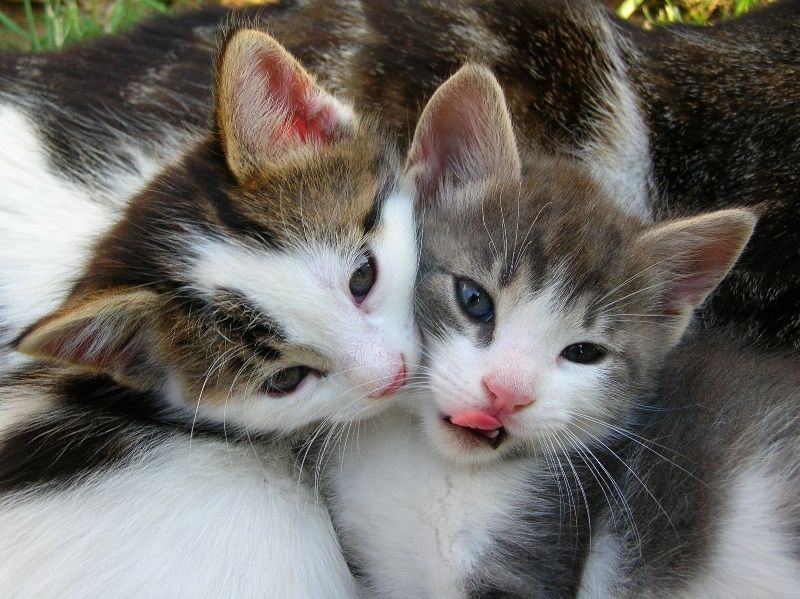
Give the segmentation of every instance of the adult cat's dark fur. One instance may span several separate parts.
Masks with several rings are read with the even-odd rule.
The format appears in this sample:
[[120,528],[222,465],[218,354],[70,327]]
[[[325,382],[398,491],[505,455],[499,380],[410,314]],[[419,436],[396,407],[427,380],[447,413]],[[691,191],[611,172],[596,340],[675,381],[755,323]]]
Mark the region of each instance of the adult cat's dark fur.
[[[56,54],[0,56],[0,92],[5,106],[23,107],[49,148],[51,168],[81,182],[89,196],[120,201],[127,191],[115,187],[121,171],[145,178],[138,157],[143,153],[160,161],[174,157],[187,138],[207,127],[207,76],[219,23],[248,19],[268,28],[331,88],[375,109],[406,140],[424,101],[441,81],[469,58],[492,66],[504,88],[521,134],[551,152],[573,156],[588,165],[612,198],[633,211],[655,219],[733,205],[754,206],[761,214],[758,230],[746,254],[706,307],[705,321],[741,324],[752,339],[800,348],[800,217],[796,208],[800,179],[795,166],[800,160],[800,42],[800,0],[786,0],[742,18],[707,29],[679,26],[645,32],[620,21],[589,0],[519,0],[432,3],[321,0],[308,2],[289,2],[231,16],[216,8],[155,19],[122,36],[109,37]],[[14,301],[1,289],[0,304]],[[19,201],[4,197],[3,204]]]

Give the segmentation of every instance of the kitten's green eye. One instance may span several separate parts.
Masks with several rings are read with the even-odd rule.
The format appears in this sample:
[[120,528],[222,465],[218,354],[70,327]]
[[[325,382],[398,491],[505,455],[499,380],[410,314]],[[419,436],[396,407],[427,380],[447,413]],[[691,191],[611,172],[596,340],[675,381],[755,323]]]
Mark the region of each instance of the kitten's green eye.
[[369,255],[364,255],[350,279],[349,288],[356,302],[359,303],[366,297],[374,284],[376,276],[375,260]]
[[606,355],[604,349],[597,345],[590,343],[578,343],[565,347],[560,354],[566,360],[579,364],[592,364],[600,361]]
[[461,307],[470,317],[484,322],[489,321],[493,318],[494,314],[493,302],[489,294],[481,287],[473,281],[465,279],[458,279],[456,282],[456,296]]
[[281,370],[274,374],[267,382],[264,387],[264,391],[271,395],[284,395],[293,392],[310,372],[310,368],[303,366],[296,366]]

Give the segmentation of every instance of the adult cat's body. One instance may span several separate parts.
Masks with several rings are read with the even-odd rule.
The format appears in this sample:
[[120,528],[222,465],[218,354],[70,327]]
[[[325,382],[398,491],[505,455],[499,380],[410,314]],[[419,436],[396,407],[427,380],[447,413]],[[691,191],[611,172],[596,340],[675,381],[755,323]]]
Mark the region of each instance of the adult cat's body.
[[[508,94],[510,107],[523,136],[551,152],[569,155],[586,164],[607,193],[626,210],[654,219],[732,205],[756,205],[761,213],[759,228],[747,254],[706,307],[708,319],[740,323],[751,337],[795,347],[799,345],[797,198],[800,186],[794,165],[800,158],[800,117],[795,99],[800,88],[799,2],[788,0],[741,19],[709,29],[678,27],[646,33],[618,21],[590,1],[506,1],[491,3],[304,2],[260,9],[257,17],[333,89],[377,110],[402,140],[434,87],[469,58],[492,66]],[[1,273],[0,304],[9,329],[38,316],[64,294],[63,278],[73,277],[90,240],[115,211],[115,206],[208,124],[198,108],[210,94],[203,75],[211,62],[216,25],[226,17],[218,8],[150,21],[127,35],[104,39],[54,55],[2,56],[0,127],[11,139],[1,163],[9,174],[2,199],[5,226],[2,262],[20,266]],[[48,223],[69,222],[42,241]],[[90,198],[83,209],[63,208]]]
[[654,225],[620,211],[584,169],[541,153],[519,156],[499,86],[487,71],[469,66],[445,83],[422,114],[410,153],[408,170],[416,177],[421,231],[417,310],[425,348],[427,386],[409,411],[379,420],[375,430],[359,436],[329,472],[328,485],[334,521],[353,562],[378,596],[403,597],[588,597],[790,597],[800,583],[800,438],[800,369],[797,361],[754,350],[722,332],[695,330],[679,345],[695,310],[732,267],[752,233],[756,218],[746,210],[726,210]]
[[411,197],[402,190],[399,158],[377,125],[325,91],[273,38],[257,30],[230,32],[219,55],[212,129],[133,198],[118,223],[93,246],[88,264],[61,305],[18,335],[14,347],[40,362],[28,362],[0,382],[0,595],[28,597],[354,597],[357,591],[325,509],[304,476],[295,446],[310,435],[336,435],[354,422],[384,410],[412,372],[418,350],[413,319],[412,291],[417,259]]

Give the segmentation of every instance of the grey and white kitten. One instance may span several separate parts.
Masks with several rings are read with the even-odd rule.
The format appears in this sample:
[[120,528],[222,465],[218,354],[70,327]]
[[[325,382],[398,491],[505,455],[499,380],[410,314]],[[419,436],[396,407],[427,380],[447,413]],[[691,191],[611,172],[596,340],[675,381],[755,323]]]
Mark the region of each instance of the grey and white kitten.
[[791,596],[800,583],[800,443],[800,369],[797,362],[746,348],[720,333],[687,332],[694,312],[734,264],[750,237],[756,220],[750,211],[733,209],[651,225],[618,209],[584,169],[556,157],[518,152],[502,91],[488,70],[466,66],[438,90],[420,118],[407,167],[417,180],[421,249],[416,305],[427,357],[419,396],[404,410],[385,416],[352,439],[327,479],[334,521],[352,562],[376,595],[384,597],[730,597]]

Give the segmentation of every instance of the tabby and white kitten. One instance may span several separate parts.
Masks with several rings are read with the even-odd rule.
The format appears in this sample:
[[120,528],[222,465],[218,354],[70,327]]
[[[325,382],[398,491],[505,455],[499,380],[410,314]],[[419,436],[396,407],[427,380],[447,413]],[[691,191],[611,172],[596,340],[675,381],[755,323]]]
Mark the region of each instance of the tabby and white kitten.
[[384,409],[404,384],[418,358],[411,298],[417,260],[411,198],[400,189],[397,153],[375,125],[323,90],[275,40],[260,31],[238,30],[228,37],[219,56],[214,131],[135,196],[121,221],[94,247],[89,266],[59,308],[31,326],[15,342],[21,352],[47,361],[28,363],[0,383],[0,595],[35,597],[351,597],[356,591],[327,513],[296,464],[292,435],[324,424],[342,427]]
[[387,415],[350,445],[328,476],[331,511],[345,549],[376,595],[388,597],[575,597],[662,597],[785,596],[800,583],[797,524],[800,513],[800,370],[796,362],[762,355],[719,336],[694,332],[679,346],[694,311],[732,267],[752,233],[756,218],[747,210],[727,210],[651,226],[621,211],[584,170],[560,158],[518,152],[502,91],[488,70],[466,66],[437,92],[420,118],[407,166],[417,181],[421,246],[417,309],[425,349],[427,386],[406,412]]
[[192,139],[208,128],[203,109],[212,93],[208,83],[220,22],[248,19],[267,27],[335,92],[344,92],[359,105],[376,107],[399,140],[406,140],[424,104],[438,85],[469,59],[491,66],[508,94],[510,108],[524,141],[583,162],[612,200],[632,213],[653,220],[733,206],[752,206],[761,214],[756,234],[742,259],[704,306],[702,322],[739,324],[749,337],[785,347],[800,347],[800,262],[799,217],[800,178],[794,165],[800,162],[800,104],[795,101],[800,89],[799,0],[786,0],[711,28],[677,26],[646,32],[616,18],[593,0],[448,0],[432,3],[373,0],[288,0],[231,16],[217,7],[152,20],[123,35],[107,37],[54,54],[0,55],[0,137],[0,169],[5,175],[0,197],[0,237],[14,241],[0,244],[0,327],[5,319],[6,339],[56,305],[85,261],[89,241],[109,227],[124,202]]

